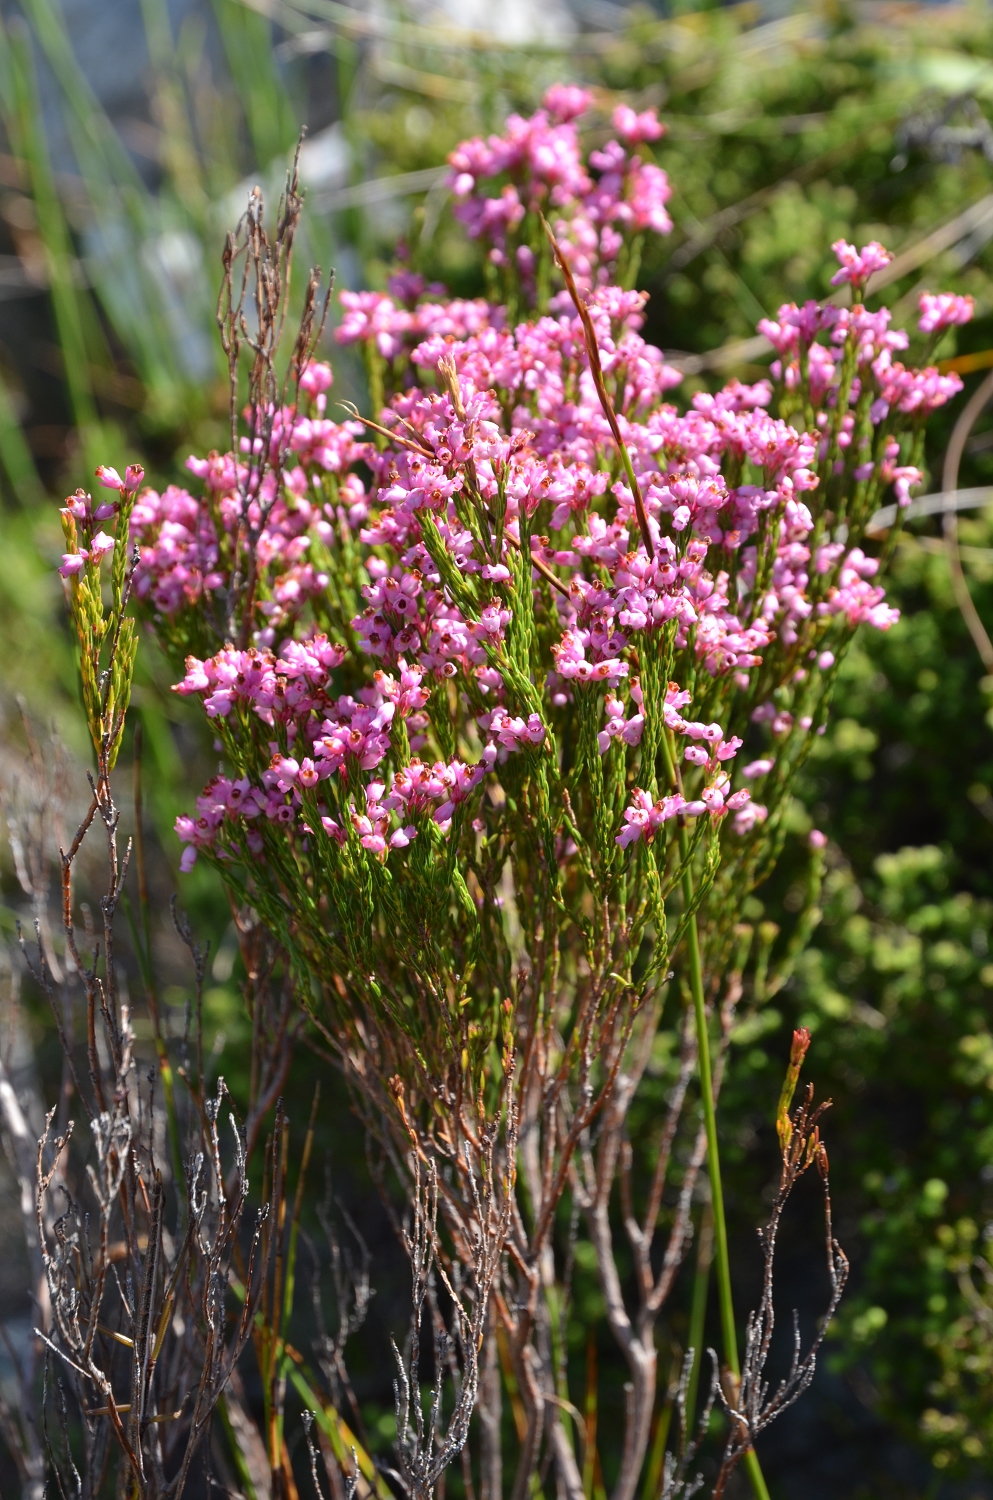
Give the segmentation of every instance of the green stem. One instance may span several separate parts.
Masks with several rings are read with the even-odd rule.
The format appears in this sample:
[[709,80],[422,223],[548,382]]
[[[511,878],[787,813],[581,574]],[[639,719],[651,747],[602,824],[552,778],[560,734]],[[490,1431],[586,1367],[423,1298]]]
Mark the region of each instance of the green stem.
[[758,1500],[770,1500],[769,1492],[764,1477],[757,1454],[754,1448],[749,1448],[744,1455],[743,1464],[749,1476],[753,1490]]
[[[724,1193],[720,1178],[720,1157],[717,1150],[717,1112],[714,1108],[714,1082],[711,1071],[711,1051],[703,990],[703,967],[700,961],[700,938],[694,911],[687,923],[687,949],[690,960],[690,988],[693,993],[693,1013],[696,1018],[696,1045],[700,1074],[700,1096],[703,1102],[703,1127],[706,1131],[706,1164],[711,1182],[711,1203],[714,1214],[714,1259],[717,1264],[717,1294],[720,1305],[720,1327],[724,1345],[724,1362],[737,1383],[741,1376],[741,1363],[738,1358],[738,1336],[735,1331],[735,1309],[730,1292],[730,1257],[727,1253],[727,1222],[724,1216]],[[756,1452],[751,1447],[744,1456],[744,1465],[757,1500],[770,1500]],[[679,856],[685,864],[685,873],[682,877],[682,897],[689,910],[693,902],[693,881],[687,861],[688,840],[684,827],[679,832]]]
[[697,1258],[691,1304],[688,1345],[693,1351],[693,1363],[686,1393],[686,1408],[688,1429],[692,1432],[695,1414],[700,1370],[702,1362],[707,1299],[714,1244],[714,1230],[712,1209],[709,1201],[704,1207],[701,1219]]
[[[697,919],[694,912],[688,919],[687,944],[697,1037],[699,1074],[706,1135],[714,1228],[716,1269],[722,1330],[726,1364],[736,1377],[740,1374],[732,1296],[725,1210],[722,1188],[710,1054],[709,1030],[706,1012]],[[684,901],[689,909],[694,896],[691,872],[687,866],[682,883]],[[680,855],[685,864],[688,854],[688,840],[685,828],[680,828]]]
[[654,1500],[660,1491],[664,1468],[665,1452],[672,1420],[673,1404],[671,1392],[658,1416],[649,1457],[649,1461],[642,1490],[641,1500]]
[[[695,912],[688,918],[687,943],[698,1046],[698,1061],[708,1154],[708,1163],[714,1224],[715,1259],[725,1363],[737,1383],[741,1379],[733,1305],[725,1210],[721,1178],[710,1052],[697,918]],[[750,1447],[743,1460],[757,1500],[770,1500],[756,1452]],[[694,896],[691,874],[688,863],[688,839],[683,826],[680,830],[680,857],[686,868],[682,882],[683,894],[687,909],[691,908]]]
[[[714,1231],[715,1257],[725,1364],[737,1383],[741,1379],[733,1305],[725,1210],[721,1177],[708,1028],[698,927],[694,904],[694,892],[689,857],[689,841],[685,824],[681,822],[679,833],[680,862],[683,866],[682,891],[685,908],[689,914],[687,922],[687,945],[698,1049],[698,1062],[706,1136]],[[755,1450],[749,1448],[743,1460],[757,1500],[770,1500]],[[667,732],[662,731],[661,746],[668,783],[673,789],[682,789]]]

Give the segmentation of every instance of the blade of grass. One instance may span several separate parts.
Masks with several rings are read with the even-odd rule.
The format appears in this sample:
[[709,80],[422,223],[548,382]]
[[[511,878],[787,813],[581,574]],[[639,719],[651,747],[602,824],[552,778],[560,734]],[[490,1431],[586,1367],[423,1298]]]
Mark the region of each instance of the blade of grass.
[[209,208],[202,171],[190,123],[190,113],[177,66],[177,51],[173,36],[168,8],[164,0],[141,0],[142,15],[152,73],[157,117],[162,133],[162,162],[176,196],[195,220],[203,237],[209,215]]
[[506,1335],[502,1327],[497,1325],[496,1334],[501,1370],[510,1401],[518,1441],[523,1443],[527,1430],[527,1417],[513,1368],[510,1350]]
[[598,1413],[598,1368],[596,1330],[591,1328],[588,1336],[587,1355],[586,1394],[584,1417],[585,1421],[585,1435],[582,1478],[583,1492],[587,1500],[600,1500],[597,1494],[598,1462],[597,1439]]
[[687,1423],[692,1431],[695,1414],[700,1371],[702,1365],[706,1311],[714,1243],[714,1225],[712,1208],[709,1202],[703,1207],[692,1295],[689,1330],[689,1346],[694,1351],[692,1368],[686,1392]]
[[83,320],[74,277],[72,248],[69,231],[55,187],[41,120],[30,40],[23,25],[14,24],[6,34],[0,21],[0,45],[9,48],[9,74],[12,84],[12,97],[4,111],[6,126],[18,153],[25,162],[38,219],[38,228],[48,256],[52,306],[65,365],[66,383],[74,421],[81,434],[85,448],[92,439],[97,420],[97,412],[90,379]]
[[52,0],[23,0],[22,7],[74,119],[73,147],[82,171],[84,162],[89,163],[83,175],[103,178],[131,188],[140,196],[144,196],[145,190],[139,174],[74,55],[64,20]]
[[104,306],[137,363],[146,386],[172,391],[182,379],[175,346],[152,270],[145,264],[142,248],[160,232],[160,206],[145,186],[119,136],[77,63],[64,20],[51,0],[24,0],[24,11],[59,86],[70,120],[70,138],[94,217],[102,232],[101,254],[92,269],[101,286]]
[[264,1332],[265,1363],[263,1369],[266,1427],[270,1466],[274,1472],[280,1468],[282,1445],[282,1404],[279,1399],[280,1371],[282,1346],[282,1304],[284,1257],[284,1239],[288,1166],[289,1122],[280,1099],[277,1104],[273,1135],[272,1195],[276,1205],[275,1224],[270,1228],[274,1253],[272,1257],[273,1271],[272,1290],[268,1317]]
[[269,20],[233,0],[213,0],[213,9],[221,35],[227,62],[245,113],[258,167],[265,168],[292,148],[298,133],[298,126],[276,64]]
[[346,1422],[332,1406],[325,1404],[298,1367],[294,1366],[289,1371],[289,1378],[308,1409],[313,1412],[316,1421],[328,1437],[337,1460],[345,1474],[353,1473],[353,1455],[359,1471],[379,1500],[393,1500],[392,1492],[384,1479],[377,1471],[371,1457],[359,1442]]
[[9,392],[4,381],[0,377],[0,461],[11,489],[19,502],[27,508],[43,500],[44,492],[27,440],[16,416]]
[[[353,1472],[352,1457],[354,1453],[360,1473],[380,1500],[395,1500],[385,1480],[378,1472],[370,1455],[343,1417],[319,1393],[314,1383],[314,1377],[301,1353],[285,1342],[282,1346],[286,1367],[286,1375],[331,1442],[336,1457],[347,1473]],[[231,1291],[243,1304],[246,1296],[244,1284],[235,1277],[230,1280]],[[261,1330],[266,1321],[260,1308],[254,1319],[256,1329]]]
[[673,1408],[671,1392],[656,1418],[642,1492],[641,1500],[656,1500],[661,1490],[665,1455]]
[[268,1472],[262,1472],[260,1467],[262,1455],[257,1456],[248,1449],[244,1428],[248,1420],[243,1409],[229,1389],[221,1397],[218,1407],[231,1454],[234,1460],[243,1492],[248,1500],[267,1500],[271,1493]]
[[[285,1383],[290,1361],[285,1353],[286,1335],[292,1308],[295,1285],[295,1271],[304,1188],[315,1132],[316,1115],[320,1097],[320,1082],[316,1086],[298,1176],[290,1225],[289,1240],[285,1256],[284,1274],[285,1278],[281,1309],[275,1299],[279,1293],[278,1278],[274,1303],[274,1315],[280,1318],[278,1329],[280,1358],[279,1371],[279,1397],[277,1422],[279,1441],[285,1447],[284,1427],[285,1405]],[[288,1118],[284,1125],[284,1157],[288,1155],[289,1123]],[[281,1212],[285,1212],[285,1187],[281,1204]]]
[[295,1269],[304,1186],[314,1140],[316,1120],[320,1097],[320,1081],[315,1087],[310,1118],[302,1155],[295,1196],[291,1226],[287,1263],[283,1316],[283,1327],[287,1326],[291,1314],[295,1284]]

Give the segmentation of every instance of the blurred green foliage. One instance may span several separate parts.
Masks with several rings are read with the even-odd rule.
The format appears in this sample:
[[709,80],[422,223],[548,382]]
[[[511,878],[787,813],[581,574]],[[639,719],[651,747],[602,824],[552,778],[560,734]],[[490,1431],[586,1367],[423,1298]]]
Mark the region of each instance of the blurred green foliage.
[[[858,1277],[837,1328],[838,1364],[860,1361],[868,1368],[886,1414],[911,1429],[936,1399],[934,1350],[943,1355],[954,1339],[953,1324],[967,1310],[945,1254],[948,1226],[965,1219],[983,1226],[993,1215],[993,1185],[988,1167],[993,1158],[993,1039],[989,1031],[992,971],[993,903],[954,888],[949,853],[929,844],[878,856],[869,875],[859,883],[849,865],[838,862],[827,881],[824,924],[817,944],[802,956],[787,1011],[813,1030],[818,1082],[835,1100],[829,1131],[841,1214],[858,1213]],[[977,1412],[958,1414],[975,1431]],[[954,1456],[967,1462],[976,1453],[967,1447]],[[947,1465],[951,1456],[943,1444],[938,1453]]]
[[[154,482],[180,478],[186,453],[225,444],[226,399],[213,324],[217,253],[252,173],[275,191],[305,113],[303,59],[326,51],[344,150],[342,178],[314,190],[305,258],[338,266],[343,281],[383,285],[401,235],[411,264],[463,294],[482,290],[480,261],[453,223],[443,187],[422,181],[461,137],[497,127],[509,109],[531,110],[548,82],[565,77],[595,84],[606,116],[616,97],[660,106],[670,131],[657,156],[672,178],[674,234],[645,257],[640,281],[651,293],[647,334],[666,349],[696,355],[750,336],[759,317],[828,289],[831,240],[880,238],[897,252],[924,246],[882,296],[907,321],[921,285],[973,293],[978,317],[937,353],[985,355],[993,343],[993,210],[955,224],[993,191],[993,20],[985,6],[860,12],[843,4],[807,5],[769,22],[751,5],[660,18],[640,10],[618,32],[586,29],[567,46],[487,43],[452,26],[415,24],[399,5],[369,13],[315,0],[267,6],[281,29],[235,0],[212,0],[226,73],[212,63],[206,23],[194,14],[174,36],[164,0],[142,0],[158,161],[154,188],[147,184],[77,68],[56,0],[21,0],[21,15],[0,32],[0,120],[43,250],[72,436],[59,465],[41,463],[19,418],[26,375],[17,350],[0,342],[0,455],[6,565],[0,572],[0,655],[4,698],[17,692],[74,736],[74,676],[52,561],[59,548],[53,509],[41,497],[85,481],[95,462],[143,457]],[[836,1102],[828,1124],[839,1221],[857,1273],[832,1345],[839,1368],[862,1367],[881,1413],[930,1451],[938,1468],[993,1464],[993,1273],[983,1255],[993,1217],[993,696],[956,608],[935,527],[917,524],[897,551],[890,590],[904,617],[888,635],[863,635],[842,665],[834,720],[810,761],[795,818],[796,858],[753,914],[789,932],[803,898],[806,829],[822,826],[833,838],[822,924],[786,988],[739,1022],[723,1104],[741,1236],[750,1235],[790,1027],[805,1023],[815,1033],[809,1073]],[[166,831],[211,751],[193,738],[164,666],[142,649],[134,697],[145,731],[146,792],[171,863],[176,855]],[[214,1062],[237,1093],[242,1028],[236,968],[221,947],[205,1003]],[[34,97],[39,62],[55,77],[79,172],[72,190],[52,171]],[[993,622],[993,514],[960,521],[966,572],[983,619]],[[570,1348],[580,1366],[601,1297],[580,1243]],[[210,875],[198,869],[182,888],[197,921],[221,938],[228,918]],[[735,373],[755,379],[764,357],[751,349],[690,375],[687,392]],[[980,430],[967,453],[961,483],[993,482],[993,442]],[[935,428],[928,460],[935,472],[956,408]],[[338,360],[339,389],[360,390],[361,373]],[[395,179],[386,191],[368,192],[369,179]]]

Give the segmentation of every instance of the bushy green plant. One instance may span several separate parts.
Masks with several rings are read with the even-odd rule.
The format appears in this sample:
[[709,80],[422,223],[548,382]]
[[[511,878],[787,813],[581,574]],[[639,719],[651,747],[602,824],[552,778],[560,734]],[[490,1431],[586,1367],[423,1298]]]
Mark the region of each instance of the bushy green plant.
[[[664,395],[679,379],[637,334],[645,297],[613,280],[632,273],[644,238],[669,230],[667,176],[647,153],[662,131],[654,112],[617,107],[609,140],[584,154],[577,121],[591,110],[588,90],[556,84],[530,119],[510,118],[504,136],[465,140],[451,158],[457,217],[485,249],[493,300],[446,299],[408,269],[383,294],[343,292],[339,342],[363,345],[375,405],[372,416],[339,424],[326,414],[334,372],[313,357],[320,330],[314,274],[288,363],[279,350],[300,199],[294,170],[270,239],[257,195],[226,251],[221,330],[235,393],[242,354],[250,367],[246,430],[227,453],[189,461],[205,492],[142,490],[133,512],[136,596],[167,654],[186,665],[176,691],[202,702],[224,760],[190,814],[177,820],[187,870],[206,857],[242,908],[258,911],[286,954],[311,1020],[339,1060],[363,1118],[415,1205],[415,1306],[431,1286],[435,1202],[443,1212],[452,1284],[453,1404],[427,1433],[419,1418],[417,1343],[398,1365],[398,1460],[406,1488],[424,1496],[464,1446],[479,1403],[484,1471],[496,1473],[501,1377],[483,1395],[478,1362],[505,1344],[503,1379],[526,1411],[513,1489],[523,1494],[547,1454],[567,1492],[580,1493],[578,1453],[547,1399],[572,1400],[564,1337],[577,1244],[591,1245],[611,1330],[632,1379],[616,1493],[632,1498],[647,1463],[662,1466],[666,1436],[648,1459],[657,1392],[655,1327],[689,1241],[694,1183],[707,1157],[725,1384],[711,1386],[732,1418],[714,1497],[743,1458],[763,1495],[753,1440],[809,1385],[823,1329],[775,1390],[763,1376],[773,1333],[772,1259],[785,1200],[807,1167],[828,1168],[810,1095],[789,1113],[810,1030],[796,1029],[776,1122],[783,1171],[764,1239],[765,1283],[738,1362],[710,1051],[723,1055],[744,988],[757,1006],[784,985],[816,922],[825,834],[810,831],[806,896],[786,945],[773,954],[777,929],[744,923],[753,891],[774,876],[791,823],[792,792],[827,719],[838,666],[860,622],[886,631],[896,619],[875,579],[899,529],[875,559],[861,549],[867,522],[892,486],[899,516],[919,480],[925,418],[957,392],[959,380],[893,359],[910,340],[865,303],[867,284],[891,259],[880,244],[834,246],[850,305],[786,305],[762,328],[778,352],[776,386],[731,384],[682,413]],[[658,1162],[634,1178],[627,1120],[656,1047],[662,1015],[676,1011]],[[99,471],[120,502],[69,501],[63,573],[75,594],[99,575],[103,514],[126,518],[132,480]],[[685,1358],[679,1446],[664,1462],[663,1494],[687,1492],[701,1328]],[[967,298],[921,296],[923,350],[972,311]],[[636,1288],[627,1294],[619,1271],[611,1201],[617,1179]],[[827,1215],[829,1322],[848,1270]],[[686,1129],[687,1088],[698,1071],[701,1125]],[[732,761],[748,745],[748,783],[732,791]],[[657,1272],[651,1249],[661,1219],[670,1235]],[[665,1191],[676,1146],[684,1153],[671,1201]],[[431,1402],[442,1411],[444,1379],[437,1370]]]
[[[827,269],[824,246],[838,234],[877,233],[901,248],[921,241],[988,191],[982,115],[954,102],[973,89],[984,110],[987,40],[984,18],[931,12],[892,26],[863,25],[809,13],[754,29],[744,13],[683,17],[664,24],[643,16],[587,54],[589,77],[608,89],[644,88],[644,103],[666,90],[676,230],[661,258],[649,254],[642,272],[653,287],[654,337],[667,347],[700,352],[749,332],[760,313],[773,313],[784,286],[798,297],[822,293]],[[951,888],[986,894],[992,782],[985,720],[988,699],[949,595],[943,558],[920,549],[898,549],[893,580],[904,618],[888,635],[856,645],[840,671],[837,720],[807,763],[806,812],[789,809],[797,847],[808,824],[830,825],[869,903],[875,900],[877,856],[911,841],[944,845],[945,873]],[[395,31],[376,47],[337,36],[342,94],[357,176],[407,172],[435,166],[468,127],[494,128],[508,104],[527,110],[561,69],[553,48],[523,64],[514,50],[453,53],[442,36]],[[204,157],[191,177],[184,164],[176,108],[195,70],[191,52],[158,51],[156,86],[169,156],[164,207],[142,201],[134,245],[166,228],[190,229],[190,215],[290,142],[283,92],[272,64],[272,34],[230,5],[228,53],[246,81],[266,79],[257,117],[240,156],[227,149],[238,136],[234,103],[224,104],[224,129],[201,137]],[[186,455],[176,433],[205,447],[216,440],[218,407],[204,404],[200,384],[174,381],[176,352],[140,343],[143,319],[169,343],[169,321],[148,322],[146,303],[124,304],[109,260],[97,294],[152,395],[137,423],[96,394],[96,409],[129,429],[165,481]],[[869,1309],[887,1305],[869,1268],[858,1311],[844,1328],[891,1410],[920,1412],[938,1365],[911,1355],[911,1343],[891,1344],[899,1323],[894,1311],[885,1328]],[[418,206],[410,225],[411,257],[428,274],[470,293],[483,287],[479,261],[455,231],[440,190],[406,200]],[[987,252],[982,228],[965,230],[927,269],[976,296],[979,316],[941,355],[972,350],[981,363],[989,342]],[[65,96],[88,155],[85,170],[97,209],[110,195],[116,209],[132,180],[121,166],[104,121],[79,91]],[[800,1018],[794,989],[785,989],[745,1023],[741,1053],[771,1083],[788,1025]],[[923,1307],[932,1296],[949,1296],[946,1311],[929,1311],[916,1333],[939,1340],[963,1310],[954,1291],[935,1291],[937,1271],[916,1249],[901,1262],[906,1306]],[[390,228],[358,206],[330,220],[337,238],[359,245],[365,276],[383,285],[389,269]],[[780,880],[759,893],[765,909],[754,920],[776,923],[781,952],[804,897],[806,873],[787,858]],[[39,586],[25,603],[29,566],[9,570],[3,625],[18,646],[42,596],[51,612],[55,597]],[[170,723],[160,707],[168,679],[160,671],[144,683],[139,695],[150,743],[175,764]],[[0,441],[7,478],[30,507],[38,491],[29,452],[19,443],[12,411]],[[29,667],[9,665],[5,681],[31,692],[54,672],[50,626],[36,629]],[[976,1164],[967,1132],[932,1170],[966,1199]],[[855,1021],[825,1021],[817,1035],[840,1079]],[[820,930],[834,994],[845,997],[835,923]],[[878,1194],[853,1176],[842,1188],[852,1212],[875,1214]],[[29,10],[36,34],[64,59],[65,46],[40,3]],[[893,1224],[910,1221],[927,1177],[913,1177],[893,1211]],[[915,1076],[929,1107],[939,1108],[945,1069],[922,1070]],[[210,336],[212,303],[209,275],[196,300],[203,336]],[[982,610],[988,597],[982,558],[965,559]],[[984,522],[963,522],[963,540],[981,550],[990,544]],[[946,125],[972,131],[972,143],[950,157]],[[964,1016],[949,1022],[946,1056],[954,1063],[954,1037],[973,1034]],[[750,1101],[725,1097],[730,1137],[732,1120],[751,1118]],[[879,1009],[873,967],[858,972],[866,1004]],[[912,267],[887,295],[900,305],[921,272]],[[450,73],[465,95],[440,98],[432,80]],[[988,477],[986,449],[968,458],[967,479]],[[36,523],[30,509],[16,519],[27,553]],[[950,1374],[939,1398],[945,1411],[964,1389]],[[193,226],[208,259],[214,252],[207,218]],[[875,1117],[851,1106],[845,1130]],[[873,1221],[872,1243],[887,1239],[885,1215]],[[7,649],[8,663],[25,664],[29,653]]]

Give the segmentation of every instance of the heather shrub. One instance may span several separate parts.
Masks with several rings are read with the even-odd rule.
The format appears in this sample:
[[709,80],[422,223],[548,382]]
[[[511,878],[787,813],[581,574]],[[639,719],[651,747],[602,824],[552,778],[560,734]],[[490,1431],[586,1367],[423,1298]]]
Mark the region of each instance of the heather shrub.
[[[762,1239],[765,1273],[738,1357],[715,1114],[735,1018],[783,990],[819,918],[826,834],[805,838],[805,888],[789,938],[746,920],[750,895],[775,872],[788,838],[797,781],[827,723],[838,667],[859,625],[885,632],[897,618],[878,579],[897,532],[872,556],[865,527],[885,497],[904,507],[920,475],[925,420],[961,388],[959,377],[901,361],[911,337],[864,301],[872,275],[891,259],[881,245],[836,244],[835,299],[783,307],[760,327],[777,351],[771,379],[672,402],[680,377],[640,335],[646,297],[632,288],[646,237],[667,232],[669,180],[649,152],[663,132],[654,112],[617,108],[611,138],[585,153],[577,125],[591,103],[583,89],[554,86],[540,111],[451,154],[457,217],[485,251],[490,296],[464,302],[402,270],[385,293],[343,293],[338,342],[362,348],[373,410],[334,419],[333,368],[315,357],[324,318],[313,274],[292,349],[280,347],[300,197],[294,172],[270,235],[258,193],[226,248],[219,318],[232,389],[232,448],[188,461],[197,486],[148,490],[138,469],[97,471],[108,500],[77,492],[64,509],[66,583],[81,650],[84,702],[98,763],[96,803],[104,809],[128,701],[135,639],[130,600],[182,675],[175,690],[201,704],[220,758],[218,772],[177,825],[185,868],[212,863],[241,914],[257,914],[291,980],[294,999],[335,1060],[409,1214],[402,1233],[412,1266],[414,1320],[397,1366],[396,1482],[425,1497],[459,1455],[492,1500],[504,1490],[503,1392],[520,1415],[508,1486],[516,1498],[553,1471],[570,1497],[587,1492],[564,1338],[575,1264],[595,1264],[607,1323],[630,1374],[615,1497],[630,1500],[644,1480],[664,1497],[694,1493],[697,1451],[715,1404],[728,1415],[712,1488],[719,1497],[740,1461],[764,1494],[754,1441],[806,1388],[848,1270],[831,1223],[827,1154],[811,1089],[792,1105],[811,1030],[795,1030],[776,1116],[782,1172]],[[824,1184],[827,1315],[775,1382],[765,1374],[774,1331],[773,1263],[780,1220],[796,1180],[814,1166]],[[695,1232],[712,1237],[723,1345],[704,1381],[698,1317],[661,1406],[656,1329]],[[668,1075],[663,1114],[636,1158],[628,1121],[649,1064]],[[969,299],[921,295],[919,356],[972,313]],[[350,1469],[339,1447],[328,1471],[343,1485]],[[710,1252],[696,1257],[703,1299]],[[478,1459],[466,1447],[478,1412]],[[110,612],[100,575],[110,557]]]

